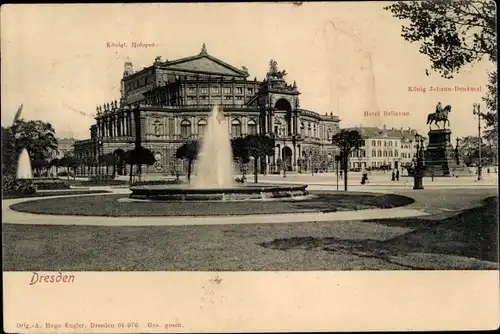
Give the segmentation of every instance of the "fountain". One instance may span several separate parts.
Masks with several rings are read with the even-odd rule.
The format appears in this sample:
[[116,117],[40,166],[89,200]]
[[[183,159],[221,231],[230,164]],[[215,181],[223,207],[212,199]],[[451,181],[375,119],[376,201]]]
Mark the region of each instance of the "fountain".
[[194,181],[194,187],[199,189],[206,188],[226,188],[234,186],[233,175],[233,158],[228,129],[228,123],[221,109],[214,105],[208,121],[205,140],[203,140],[198,157],[198,161],[196,165],[196,175]]
[[130,186],[131,193],[129,198],[139,200],[166,200],[170,201],[201,200],[220,200],[224,201],[239,200],[260,200],[278,198],[289,198],[296,199],[307,195],[306,185],[235,185],[233,178],[233,158],[228,123],[222,110],[215,105],[211,112],[199,155],[195,168],[196,172],[192,185],[152,185]]
[[31,179],[33,178],[31,166],[30,159],[28,151],[27,151],[25,147],[21,152],[18,159],[17,174],[17,179]]

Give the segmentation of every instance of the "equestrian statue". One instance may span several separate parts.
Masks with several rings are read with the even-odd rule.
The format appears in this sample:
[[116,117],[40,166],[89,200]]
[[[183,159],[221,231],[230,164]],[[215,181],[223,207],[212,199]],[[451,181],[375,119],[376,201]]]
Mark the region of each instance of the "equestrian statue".
[[451,105],[447,105],[447,106],[443,108],[440,101],[437,103],[435,112],[433,113],[428,114],[427,121],[426,125],[427,124],[429,124],[429,128],[431,128],[433,121],[440,129],[438,122],[443,122],[443,128],[445,128],[447,123],[449,128],[450,123],[448,117],[448,115],[451,111]]

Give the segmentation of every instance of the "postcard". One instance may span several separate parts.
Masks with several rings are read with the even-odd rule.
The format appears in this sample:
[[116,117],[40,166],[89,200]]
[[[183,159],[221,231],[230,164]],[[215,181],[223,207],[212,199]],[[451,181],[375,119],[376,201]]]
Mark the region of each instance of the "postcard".
[[294,2],[121,4],[9,4],[1,7],[2,185],[4,331],[14,333],[184,333],[497,329],[500,321],[498,239],[498,154],[496,8],[492,1],[427,1],[409,2]]

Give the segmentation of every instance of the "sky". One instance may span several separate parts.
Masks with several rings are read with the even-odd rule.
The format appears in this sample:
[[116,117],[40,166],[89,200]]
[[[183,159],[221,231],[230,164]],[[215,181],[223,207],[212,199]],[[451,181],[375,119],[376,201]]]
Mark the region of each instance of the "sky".
[[[427,114],[433,112],[438,101],[453,108],[449,116],[453,138],[477,134],[477,119],[472,113],[472,105],[486,94],[487,70],[494,68],[487,60],[465,68],[453,79],[445,79],[433,71],[427,76],[424,69],[431,67],[428,57],[419,53],[419,44],[408,43],[400,35],[402,22],[381,8],[389,2],[329,2],[325,3],[304,3],[299,6],[288,3],[217,3],[155,4],[3,5],[1,15],[1,89],[2,125],[10,124],[19,105],[24,104],[22,118],[47,120],[54,126],[59,137],[88,138],[97,105],[118,99],[124,61],[130,58],[136,70],[151,65],[156,56],[171,60],[198,54],[204,42],[209,54],[239,68],[247,66],[251,78],[264,79],[270,59],[276,60],[280,69],[286,69],[288,83],[296,82],[299,90],[301,107],[323,114],[332,112],[341,118],[341,128],[360,125],[401,128],[411,127],[424,134],[428,131]],[[429,92],[430,86],[441,87],[469,86],[482,88],[482,92]],[[156,43],[153,48],[131,48],[131,42]],[[128,43],[126,48],[107,48],[107,42]],[[426,92],[410,92],[409,87],[426,87]],[[397,116],[383,116],[384,110],[405,114]],[[364,111],[381,112],[381,116],[366,116]]]

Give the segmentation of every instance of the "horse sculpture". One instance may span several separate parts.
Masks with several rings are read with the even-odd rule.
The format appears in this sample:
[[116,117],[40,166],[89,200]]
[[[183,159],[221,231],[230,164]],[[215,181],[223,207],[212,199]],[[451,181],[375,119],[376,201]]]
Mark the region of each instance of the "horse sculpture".
[[431,127],[433,122],[440,128],[438,122],[443,122],[443,128],[445,128],[447,122],[448,124],[448,128],[450,124],[448,117],[448,115],[451,111],[451,105],[448,105],[442,109],[437,107],[436,112],[428,114],[427,121],[426,125],[427,124],[429,124],[429,128]]

